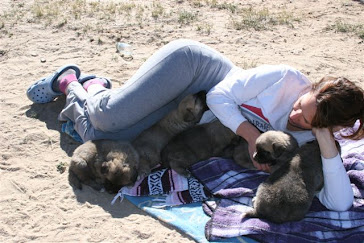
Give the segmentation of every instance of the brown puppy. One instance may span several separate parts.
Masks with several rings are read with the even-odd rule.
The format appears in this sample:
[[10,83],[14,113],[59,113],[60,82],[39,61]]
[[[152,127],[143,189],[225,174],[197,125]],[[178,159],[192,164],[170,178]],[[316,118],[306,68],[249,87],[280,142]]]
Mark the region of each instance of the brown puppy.
[[154,167],[161,163],[161,159],[160,154],[162,150],[173,136],[195,125],[201,118],[203,114],[208,108],[206,104],[206,91],[200,91],[202,92],[187,96],[181,101],[176,109],[172,111],[161,120],[151,127],[142,132],[132,143],[132,144],[137,151],[140,159],[139,176],[144,177],[149,174]]
[[[195,126],[179,134],[172,139],[162,151],[161,155],[162,161],[164,167],[170,167],[178,173],[185,176],[190,176],[188,168],[195,163],[209,158],[214,156],[231,158],[234,152],[231,146],[240,142],[239,137],[228,128],[223,125],[218,119],[213,122]],[[244,144],[242,148],[247,151],[247,146],[244,148]]]
[[139,160],[138,154],[130,144],[125,142],[109,140],[98,140],[94,141],[89,141],[81,145],[74,151],[69,168],[69,183],[79,189],[82,189],[82,183],[90,186],[96,190],[104,188],[111,193],[117,192],[122,186],[133,185],[137,178],[137,172]]
[[323,187],[323,177],[321,157],[319,147],[317,141],[310,142],[298,148],[297,141],[290,135],[276,131],[269,131],[259,136],[256,142],[256,152],[253,158],[259,163],[269,163],[271,166],[271,173],[267,179],[259,185],[255,198],[253,199],[254,209],[246,213],[246,217],[257,217],[267,219],[272,222],[279,223],[290,221],[295,221],[303,219],[310,207],[315,194],[318,191]]

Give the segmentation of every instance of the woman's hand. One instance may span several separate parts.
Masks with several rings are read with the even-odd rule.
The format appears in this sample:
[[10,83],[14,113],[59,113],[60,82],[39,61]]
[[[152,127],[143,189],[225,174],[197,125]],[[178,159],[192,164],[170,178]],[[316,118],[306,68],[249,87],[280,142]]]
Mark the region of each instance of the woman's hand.
[[250,122],[244,121],[246,122],[241,123],[238,128],[236,132],[239,136],[243,137],[248,143],[248,148],[250,157],[256,169],[266,171],[264,172],[268,172],[271,170],[270,169],[269,165],[265,164],[260,164],[253,159],[253,155],[256,149],[256,144],[255,146],[256,139],[260,136],[260,132],[256,127],[249,123]]
[[338,153],[338,152],[333,134],[331,132],[328,128],[312,128],[312,132],[315,136],[319,144],[320,150],[323,157],[328,159],[331,158],[335,157]]

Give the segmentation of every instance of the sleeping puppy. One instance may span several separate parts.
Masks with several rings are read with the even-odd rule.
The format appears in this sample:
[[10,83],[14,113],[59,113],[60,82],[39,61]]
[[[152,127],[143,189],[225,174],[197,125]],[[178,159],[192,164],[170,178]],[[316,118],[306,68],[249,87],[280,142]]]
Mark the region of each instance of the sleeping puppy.
[[161,120],[141,133],[132,143],[133,147],[135,148],[139,155],[140,160],[139,175],[142,178],[149,174],[154,167],[161,163],[161,157],[160,155],[162,150],[173,136],[197,124],[201,118],[203,114],[208,108],[206,104],[206,91],[202,91],[195,94],[186,96],[179,104],[177,108],[169,113]]
[[188,177],[190,174],[188,170],[189,167],[197,162],[216,156],[221,157],[232,157],[231,144],[239,144],[239,137],[228,128],[223,125],[218,119],[212,122],[195,126],[177,135],[170,141],[162,151],[161,155],[163,167],[170,167],[181,175]]
[[151,169],[160,163],[160,153],[162,149],[171,138],[178,133],[196,124],[201,118],[205,110],[207,110],[206,99],[206,92],[203,91],[196,94],[186,96],[179,104],[178,107],[157,123],[143,132],[131,143],[114,140],[101,140],[89,141],[83,144],[76,149],[72,157],[69,169],[69,182],[77,188],[82,189],[82,183],[88,185],[97,190],[104,188],[110,193],[114,193],[124,186],[130,186],[134,184],[138,176],[144,176],[150,173]]
[[298,148],[297,141],[290,135],[282,132],[274,131],[269,131],[259,136],[256,142],[256,152],[253,157],[258,163],[269,163],[271,167],[271,173],[267,179],[259,185],[256,196],[253,200],[254,209],[246,213],[246,217],[254,217],[263,218],[275,223],[281,223],[289,221],[297,221],[303,219],[310,207],[315,194],[323,187],[323,178],[322,165],[320,151],[317,141],[309,142]]
[[139,163],[139,156],[132,146],[128,143],[119,141],[107,140],[97,140],[93,141],[89,141],[81,145],[74,151],[69,168],[69,183],[79,189],[82,189],[82,184],[90,186],[96,190],[100,190],[103,188],[110,193],[116,193],[121,187],[126,186],[133,185],[137,178],[137,171]]

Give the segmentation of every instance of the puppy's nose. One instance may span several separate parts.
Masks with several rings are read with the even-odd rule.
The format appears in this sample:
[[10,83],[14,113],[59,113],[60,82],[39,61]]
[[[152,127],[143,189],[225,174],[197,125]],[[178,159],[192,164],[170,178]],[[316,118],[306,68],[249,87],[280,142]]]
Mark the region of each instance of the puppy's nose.
[[109,169],[108,168],[107,164],[103,163],[101,167],[101,173],[103,174],[107,174]]

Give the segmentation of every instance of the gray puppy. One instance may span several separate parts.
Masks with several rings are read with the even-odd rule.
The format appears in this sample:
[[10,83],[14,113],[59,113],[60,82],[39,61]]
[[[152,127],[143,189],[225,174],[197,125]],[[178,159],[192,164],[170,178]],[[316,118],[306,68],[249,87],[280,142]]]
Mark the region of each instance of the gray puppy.
[[181,101],[176,109],[172,111],[161,120],[151,127],[142,132],[132,143],[132,144],[137,151],[140,159],[139,176],[144,177],[149,174],[154,167],[161,163],[161,157],[160,155],[162,150],[173,136],[197,124],[201,118],[203,114],[208,108],[206,104],[206,94],[205,90],[200,92],[187,96]]
[[[190,166],[198,162],[215,156],[220,157],[230,158],[234,156],[234,154],[238,157],[241,164],[252,164],[248,155],[247,145],[246,141],[240,140],[240,138],[228,128],[223,125],[218,119],[212,122],[195,126],[175,136],[161,152],[162,162],[164,167],[170,167],[178,173],[187,177],[191,175],[188,169]],[[239,145],[238,149],[234,149]]]
[[239,165],[245,168],[250,169],[256,169],[253,164],[251,158],[250,160],[250,156],[248,148],[248,142],[244,139],[241,137],[239,137],[239,139],[237,143],[235,141],[232,145],[232,156],[225,155],[225,157],[229,158],[232,157],[235,162]]
[[246,213],[245,217],[254,217],[263,218],[276,223],[281,223],[289,221],[297,221],[303,219],[310,207],[315,194],[323,187],[323,178],[322,165],[320,151],[317,141],[309,142],[298,148],[297,141],[290,135],[277,131],[269,131],[259,136],[256,142],[256,152],[253,157],[259,163],[268,163],[271,167],[271,173],[267,179],[259,185],[255,198],[253,199],[254,209]]
[[82,184],[88,185],[97,190],[104,188],[111,193],[115,193],[123,186],[133,185],[137,178],[137,173],[139,162],[139,156],[132,146],[128,143],[119,141],[107,140],[97,140],[93,141],[89,141],[81,145],[74,151],[69,168],[69,183],[79,189],[82,189]]

